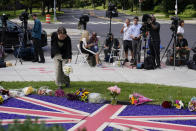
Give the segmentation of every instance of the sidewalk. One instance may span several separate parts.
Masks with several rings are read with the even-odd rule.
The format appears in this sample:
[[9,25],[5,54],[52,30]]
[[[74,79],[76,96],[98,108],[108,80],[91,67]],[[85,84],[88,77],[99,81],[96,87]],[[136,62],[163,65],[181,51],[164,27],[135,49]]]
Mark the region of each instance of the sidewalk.
[[[119,82],[142,83],[148,83],[168,85],[177,86],[196,88],[196,74],[194,70],[190,70],[186,67],[177,67],[176,66],[175,71],[173,67],[162,67],[162,69],[150,70],[128,69],[130,68],[124,67],[124,68],[111,65],[112,64],[103,64],[107,67],[105,68],[94,67],[90,67],[86,64],[75,64],[76,55],[74,55],[72,61],[73,73],[70,75],[71,81],[102,81]],[[24,61],[22,65],[19,63],[15,66],[4,68],[0,68],[0,81],[53,81],[55,80],[55,76],[53,60],[48,56],[46,58],[46,63],[44,64],[28,62]],[[15,60],[14,59],[10,61],[14,64]]]

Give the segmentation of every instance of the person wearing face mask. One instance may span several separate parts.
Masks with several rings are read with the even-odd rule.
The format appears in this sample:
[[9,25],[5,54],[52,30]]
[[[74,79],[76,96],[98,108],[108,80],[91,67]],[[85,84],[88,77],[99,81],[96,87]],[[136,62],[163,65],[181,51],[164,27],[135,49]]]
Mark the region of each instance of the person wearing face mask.
[[69,76],[66,76],[63,71],[63,66],[68,63],[71,63],[72,57],[72,46],[70,37],[67,34],[67,32],[65,28],[63,27],[59,27],[57,31],[58,32],[53,32],[51,36],[51,56],[54,60],[55,66],[55,70],[56,78],[55,82],[57,86],[61,89],[65,87],[70,87],[70,80]]

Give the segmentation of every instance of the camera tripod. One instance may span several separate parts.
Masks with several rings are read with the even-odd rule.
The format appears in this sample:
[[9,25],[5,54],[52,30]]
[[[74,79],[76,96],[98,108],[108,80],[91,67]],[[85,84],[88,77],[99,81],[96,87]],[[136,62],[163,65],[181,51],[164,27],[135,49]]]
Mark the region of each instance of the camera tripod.
[[177,28],[174,32],[173,30],[172,37],[173,38],[171,38],[169,43],[161,59],[161,63],[165,55],[168,50],[168,48],[170,47],[170,43],[171,44],[173,39],[174,39],[173,50],[173,60],[174,70],[175,68],[176,62],[175,64],[176,60],[176,50],[177,36]]
[[[1,40],[4,45],[6,42],[6,34],[5,36],[7,29],[7,19],[2,19],[2,33]],[[22,61],[20,57],[19,59],[19,53],[18,51],[16,58],[15,66],[17,64],[18,58],[19,60],[22,65]],[[20,51],[21,47],[20,45],[18,50]],[[20,39],[19,37],[19,41],[20,43]],[[12,45],[12,46],[16,47],[13,45]]]

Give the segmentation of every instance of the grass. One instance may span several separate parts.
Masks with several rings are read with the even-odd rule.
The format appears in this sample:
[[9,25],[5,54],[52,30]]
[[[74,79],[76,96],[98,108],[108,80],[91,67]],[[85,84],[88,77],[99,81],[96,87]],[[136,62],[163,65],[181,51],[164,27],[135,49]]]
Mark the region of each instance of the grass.
[[[104,82],[97,82],[91,81],[93,82],[71,82],[71,88],[65,89],[66,94],[67,93],[74,92],[78,89],[81,88],[85,88],[91,92],[95,92],[103,94],[104,98],[105,96],[108,101],[111,98],[107,89],[109,86],[113,86],[116,85],[121,88],[121,93],[118,97],[118,100],[123,101],[129,101],[128,96],[132,93],[136,92],[141,94],[154,100],[151,104],[161,104],[163,101],[168,100],[174,100],[179,99],[177,100],[181,100],[185,103],[186,107],[191,98],[195,95],[196,89],[192,88],[186,88],[180,87],[168,86],[152,84],[146,84],[128,83],[124,83]],[[49,86],[51,90],[56,90],[57,88],[54,82],[50,81],[48,82],[0,82],[0,85],[4,87],[6,89],[11,89],[22,88],[28,86],[32,86],[37,89],[42,86]]]
[[[0,11],[0,15],[4,14],[2,13],[9,14],[10,14],[9,19],[18,18],[21,13],[25,11],[26,10],[18,10],[17,9],[16,14],[15,16],[14,11]],[[46,16],[44,15],[43,17],[41,14],[41,10],[39,9],[34,9],[33,8],[32,13],[36,13],[37,14],[39,19],[43,22],[45,22]],[[54,22],[54,12],[50,12],[49,14],[51,15],[51,22]],[[56,11],[56,14],[57,16],[62,14],[65,12],[62,11],[58,12],[60,11]],[[33,17],[29,16],[29,20],[32,20],[32,18]]]

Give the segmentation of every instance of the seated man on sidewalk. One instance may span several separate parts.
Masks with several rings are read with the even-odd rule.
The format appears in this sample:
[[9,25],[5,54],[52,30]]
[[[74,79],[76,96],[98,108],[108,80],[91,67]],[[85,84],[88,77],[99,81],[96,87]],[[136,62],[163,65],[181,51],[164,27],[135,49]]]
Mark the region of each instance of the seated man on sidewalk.
[[176,58],[179,59],[187,61],[189,60],[190,53],[190,49],[188,47],[188,43],[186,39],[182,37],[184,36],[180,33],[178,33],[177,36],[176,51]]
[[82,44],[81,48],[82,46],[81,51],[84,53],[89,54],[89,56],[95,56],[96,64],[99,68],[100,67],[102,66],[100,62],[99,61],[99,54],[98,50],[99,51],[98,45],[99,39],[98,41],[97,35],[94,31],[92,34],[92,36],[89,40],[89,32],[85,30],[82,34],[80,42],[80,46]]
[[105,61],[108,62],[109,61],[109,57],[112,50],[114,50],[113,55],[117,56],[118,53],[120,48],[120,44],[118,40],[119,39],[114,38],[113,34],[111,32],[110,34],[109,32],[108,37],[105,42],[104,47]]

